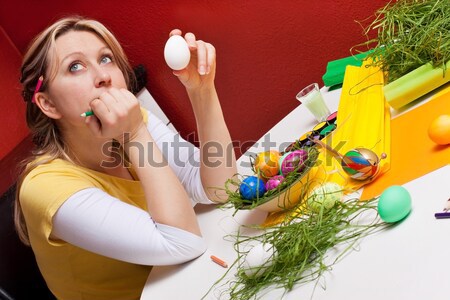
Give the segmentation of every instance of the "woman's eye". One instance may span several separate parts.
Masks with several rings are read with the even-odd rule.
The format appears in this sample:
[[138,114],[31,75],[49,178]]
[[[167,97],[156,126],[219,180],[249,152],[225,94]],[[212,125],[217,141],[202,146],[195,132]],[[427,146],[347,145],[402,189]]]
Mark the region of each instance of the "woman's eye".
[[81,63],[74,63],[70,65],[69,70],[71,72],[75,72],[81,70],[83,67]]
[[101,62],[102,64],[106,64],[112,62],[112,58],[109,56],[104,56],[103,58],[102,56]]

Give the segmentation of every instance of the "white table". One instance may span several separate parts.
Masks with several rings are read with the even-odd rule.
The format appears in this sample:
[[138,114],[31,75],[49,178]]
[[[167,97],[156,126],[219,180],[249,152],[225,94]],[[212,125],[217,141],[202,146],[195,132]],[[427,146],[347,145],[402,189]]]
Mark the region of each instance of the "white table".
[[[412,195],[413,209],[407,219],[390,229],[363,239],[358,251],[353,251],[341,261],[334,265],[332,272],[326,272],[313,295],[314,283],[298,286],[282,299],[345,299],[349,300],[424,299],[450,299],[445,290],[450,282],[450,261],[447,254],[450,249],[450,219],[435,220],[434,212],[441,211],[450,194],[450,165],[403,185]],[[178,266],[154,267],[151,273],[141,296],[141,300],[170,299],[198,300],[202,298],[210,288],[227,270],[211,261],[210,255],[218,256],[230,265],[237,257],[232,241],[225,236],[235,233],[242,224],[261,224],[265,219],[266,213],[258,210],[240,211],[233,217],[234,209],[218,209],[213,206],[200,206],[196,208],[203,235],[209,246],[207,253],[192,261]],[[269,131],[271,141],[279,145],[297,139],[317,123],[304,106],[299,106],[290,113]],[[240,174],[250,174],[248,154],[267,150],[268,135],[266,134],[238,160],[238,170]],[[341,90],[324,93],[325,100],[331,111],[336,111]],[[274,290],[260,299],[281,299],[282,290]],[[219,289],[210,292],[204,299],[218,299],[218,295],[224,289],[219,285]],[[234,269],[227,275],[232,279]],[[219,299],[228,299],[225,294]],[[326,285],[325,291],[320,285]],[[270,148],[277,149],[277,145]]]

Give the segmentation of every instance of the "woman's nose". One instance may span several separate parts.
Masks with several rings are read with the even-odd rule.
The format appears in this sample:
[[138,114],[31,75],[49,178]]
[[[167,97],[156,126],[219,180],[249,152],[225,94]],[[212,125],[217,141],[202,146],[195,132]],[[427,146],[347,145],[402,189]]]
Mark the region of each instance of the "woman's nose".
[[99,68],[96,72],[95,85],[96,87],[109,86],[111,83],[111,77],[109,73],[104,70],[100,69]]

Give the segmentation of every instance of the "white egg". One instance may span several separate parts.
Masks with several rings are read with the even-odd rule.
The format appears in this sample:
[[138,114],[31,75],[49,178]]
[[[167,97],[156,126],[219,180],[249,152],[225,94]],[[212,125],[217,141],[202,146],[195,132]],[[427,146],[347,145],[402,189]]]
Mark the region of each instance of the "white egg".
[[190,58],[190,51],[187,43],[184,38],[178,35],[172,35],[168,40],[165,45],[164,52],[164,57],[167,64],[171,69],[176,70],[181,70],[185,68],[189,64]]
[[247,254],[243,263],[244,269],[245,274],[249,277],[257,277],[262,275],[266,269],[272,265],[275,258],[276,254],[275,248],[269,243],[261,243],[254,246]]

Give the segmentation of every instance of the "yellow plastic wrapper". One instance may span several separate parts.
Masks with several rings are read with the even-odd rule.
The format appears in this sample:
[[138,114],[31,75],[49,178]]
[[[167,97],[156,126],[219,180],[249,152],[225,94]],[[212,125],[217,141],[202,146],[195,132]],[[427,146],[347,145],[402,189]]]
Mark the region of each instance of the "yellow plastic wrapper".
[[430,124],[438,117],[442,115],[450,115],[450,85],[434,95],[425,103],[391,120],[391,165],[388,172],[378,177],[368,185],[364,187],[361,199],[369,199],[378,196],[387,188],[393,185],[402,185],[410,181],[425,175],[446,165],[450,164],[450,145],[438,145],[429,136],[428,131]]
[[[366,61],[361,67],[347,66],[338,109],[337,124],[337,129],[322,141],[344,156],[349,150],[357,148],[364,148],[372,150],[379,158],[384,153],[387,157],[379,162],[378,177],[389,169],[390,161],[390,111],[383,94],[384,76],[379,68],[371,66]],[[308,191],[302,194],[307,195],[315,186],[329,182],[334,182],[343,187],[345,194],[352,193],[370,182],[370,179],[364,180],[353,179],[342,169],[340,160],[327,150],[321,149],[318,160],[320,161],[314,180],[314,184],[307,185]],[[298,214],[299,211],[292,211],[270,212],[262,226],[270,226],[278,224],[290,216],[286,214]],[[304,209],[301,204],[299,210]]]

